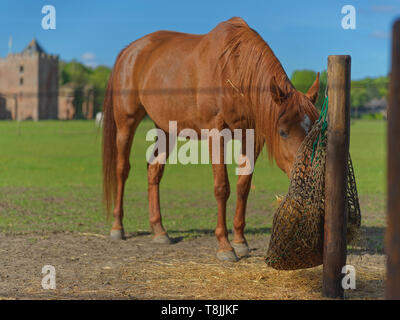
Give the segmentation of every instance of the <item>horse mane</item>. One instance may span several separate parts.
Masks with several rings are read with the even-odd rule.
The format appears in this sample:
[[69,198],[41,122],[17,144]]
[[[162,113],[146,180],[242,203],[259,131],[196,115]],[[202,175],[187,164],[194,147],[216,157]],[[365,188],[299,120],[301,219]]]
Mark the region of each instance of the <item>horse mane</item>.
[[[243,19],[235,17],[218,25],[223,30],[224,38],[223,48],[218,60],[218,68],[223,80],[228,82],[228,86],[241,93],[241,110],[250,127],[255,129],[255,145],[258,151],[266,143],[270,160],[275,153],[278,146],[279,136],[277,130],[277,124],[281,116],[288,113],[295,115],[297,113],[308,115],[313,123],[318,116],[318,112],[311,102],[301,93],[295,89],[279,61],[269,46],[257,32],[249,27]],[[288,101],[279,106],[274,102],[270,92],[271,77],[275,77],[276,82],[283,91],[288,94]]]

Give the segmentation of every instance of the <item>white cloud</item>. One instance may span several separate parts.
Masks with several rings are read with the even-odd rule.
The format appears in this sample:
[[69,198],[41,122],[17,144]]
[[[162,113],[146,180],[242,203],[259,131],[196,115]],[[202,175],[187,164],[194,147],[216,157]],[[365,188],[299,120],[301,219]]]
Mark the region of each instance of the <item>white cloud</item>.
[[359,13],[363,15],[369,15],[367,16],[374,15],[393,15],[400,14],[400,6],[386,5],[371,5],[373,6],[363,7],[357,8],[357,13]]
[[86,66],[95,68],[98,64],[95,60],[96,60],[96,55],[94,53],[90,52],[87,52],[81,55],[81,59],[83,60],[83,64]]
[[389,5],[373,5],[375,6],[371,6],[371,11],[375,13],[394,13],[399,12],[399,8],[395,6]]
[[97,57],[96,56],[94,53],[90,52],[87,52],[83,54],[82,54],[81,58],[84,60],[93,60]]
[[370,36],[371,37],[373,38],[386,39],[391,37],[391,33],[390,32],[380,31],[375,31],[371,33]]

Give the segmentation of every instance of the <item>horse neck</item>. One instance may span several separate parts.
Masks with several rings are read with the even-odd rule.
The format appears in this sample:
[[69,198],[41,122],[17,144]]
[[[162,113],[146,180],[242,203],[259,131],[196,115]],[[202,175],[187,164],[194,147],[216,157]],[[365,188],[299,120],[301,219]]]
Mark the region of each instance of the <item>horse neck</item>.
[[[291,92],[293,87],[280,62],[266,42],[255,32],[247,28],[238,28],[229,38],[219,57],[221,62],[219,71],[222,76],[223,83],[228,82],[241,97],[238,107],[244,118],[247,118],[249,128],[254,128],[256,133],[255,137],[257,149],[263,146],[265,139],[272,139],[276,140],[276,136],[273,131],[275,127],[279,111],[278,106],[274,104],[269,90],[272,77],[274,77],[281,88],[287,92]],[[273,142],[267,142],[270,157],[272,156],[273,150],[277,143]]]
[[267,44],[266,43],[267,49],[259,68],[253,68],[254,74],[250,77],[256,81],[249,86],[251,86],[257,89],[250,93],[250,112],[253,118],[254,126],[256,130],[256,146],[259,148],[266,142],[270,158],[275,157],[278,141],[276,131],[276,126],[279,116],[282,110],[273,100],[271,95],[270,88],[271,79],[274,77],[279,87],[286,93],[290,93],[294,92],[294,87],[283,68],[281,64]]

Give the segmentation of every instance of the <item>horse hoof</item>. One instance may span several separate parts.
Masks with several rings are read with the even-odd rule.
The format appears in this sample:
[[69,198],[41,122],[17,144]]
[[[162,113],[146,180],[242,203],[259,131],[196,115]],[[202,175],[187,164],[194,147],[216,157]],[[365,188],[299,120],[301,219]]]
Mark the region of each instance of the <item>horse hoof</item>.
[[172,244],[172,242],[167,233],[162,233],[164,234],[156,235],[154,236],[152,241],[155,243],[160,244]]
[[240,243],[231,242],[232,246],[233,247],[235,252],[238,257],[245,257],[249,256],[250,252],[250,250],[248,245],[246,242]]
[[125,240],[125,234],[123,229],[119,230],[111,230],[110,234],[110,238],[113,240]]
[[218,251],[216,257],[221,261],[237,262],[239,260],[234,251],[232,250],[228,250],[230,251]]

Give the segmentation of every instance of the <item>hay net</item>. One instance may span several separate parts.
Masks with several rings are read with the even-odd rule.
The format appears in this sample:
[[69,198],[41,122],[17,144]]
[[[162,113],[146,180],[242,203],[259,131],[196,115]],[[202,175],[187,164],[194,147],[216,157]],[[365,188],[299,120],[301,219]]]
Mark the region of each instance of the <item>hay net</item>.
[[[326,98],[319,118],[303,142],[299,149],[292,169],[291,180],[288,192],[281,202],[274,216],[271,237],[266,257],[266,264],[276,269],[290,270],[313,267],[322,264],[323,258],[324,224],[325,169],[327,142],[327,123],[326,119],[327,107],[327,98]],[[348,210],[347,215],[347,240],[350,244],[356,238],[361,222],[361,216],[354,172],[350,156],[348,156],[347,191]]]

